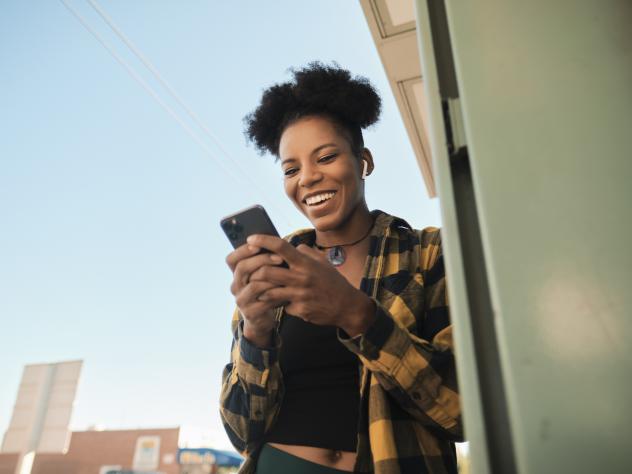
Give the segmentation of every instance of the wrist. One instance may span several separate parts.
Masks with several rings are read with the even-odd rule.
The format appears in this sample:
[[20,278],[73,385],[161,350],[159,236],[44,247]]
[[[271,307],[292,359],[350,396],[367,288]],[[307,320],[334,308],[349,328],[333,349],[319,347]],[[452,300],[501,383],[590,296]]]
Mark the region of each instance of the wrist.
[[340,328],[346,332],[352,338],[357,336],[366,332],[370,326],[374,323],[375,319],[376,306],[374,301],[361,291],[357,290],[356,296],[348,306],[350,309],[345,312],[344,320]]
[[273,328],[265,329],[253,327],[252,325],[248,323],[248,320],[244,320],[243,332],[243,336],[251,343],[256,346],[260,348],[267,348],[271,347],[272,343]]

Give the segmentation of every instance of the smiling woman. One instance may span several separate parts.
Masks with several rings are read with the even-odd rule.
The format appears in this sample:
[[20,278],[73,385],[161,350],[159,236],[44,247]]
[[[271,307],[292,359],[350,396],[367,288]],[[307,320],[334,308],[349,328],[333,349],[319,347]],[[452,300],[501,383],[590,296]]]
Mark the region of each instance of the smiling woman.
[[[380,473],[457,472],[453,442],[463,439],[439,230],[433,227],[415,231],[403,220],[366,206],[364,181],[374,169],[373,155],[363,144],[362,129],[378,121],[381,100],[369,82],[338,67],[315,63],[294,72],[294,81],[274,86],[264,92],[260,106],[246,118],[248,136],[260,149],[279,158],[286,195],[314,227],[298,231],[283,239],[264,235],[250,236],[247,244],[230,253],[226,260],[234,275],[231,287],[237,306],[233,319],[233,345],[231,361],[224,370],[220,412],[229,438],[246,457],[241,473],[287,473],[373,472]],[[278,267],[278,261],[286,261],[288,268]]]

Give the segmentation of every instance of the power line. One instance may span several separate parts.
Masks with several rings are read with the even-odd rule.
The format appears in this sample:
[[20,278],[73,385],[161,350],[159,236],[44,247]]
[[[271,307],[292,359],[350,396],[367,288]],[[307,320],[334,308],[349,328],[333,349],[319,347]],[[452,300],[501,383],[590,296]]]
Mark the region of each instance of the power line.
[[223,154],[233,161],[237,166],[241,168],[239,162],[233,159],[225,149],[219,140],[201,121],[197,115],[184,102],[177,93],[163,77],[155,67],[130,40],[121,29],[116,26],[111,18],[100,6],[95,0],[86,0],[108,25],[114,32],[143,64],[154,76],[159,82],[197,125],[204,131],[206,135],[210,137]]
[[[198,126],[215,144],[220,151],[237,166],[244,176],[249,177],[248,171],[243,168],[240,163],[229,154],[216,135],[211,132],[199,118],[199,116],[187,105],[184,102],[180,96],[174,89],[163,77],[157,69],[137,47],[132,42],[122,30],[114,23],[112,19],[101,7],[95,0],[86,0],[122,41],[154,76],[165,89],[187,114]],[[264,194],[267,194],[253,180],[249,179],[256,189]]]
[[[210,158],[217,162],[220,166],[234,181],[240,185],[240,190],[248,192],[257,200],[257,198],[248,186],[241,186],[242,180],[233,173],[231,169],[227,167],[223,161],[216,158],[214,154],[192,129],[156,92],[89,24],[84,17],[68,4],[67,0],[59,0],[84,27],[110,54],[126,71],[188,134],[206,153]],[[190,108],[186,106],[175,91],[162,77],[156,69],[128,39],[120,29],[115,26],[109,17],[95,2],[87,0],[110,27],[154,75],[160,83],[201,129],[212,139],[223,154],[236,164],[249,182],[263,195],[267,195],[249,176],[238,163],[229,155],[216,137],[204,125]],[[284,214],[273,204],[280,216],[291,226],[289,221]]]
[[[203,149],[203,150],[213,158],[213,154],[206,144],[200,140],[193,130],[183,121],[171,107],[162,100],[159,96],[133,69],[128,63],[115,52],[113,48],[108,45],[103,39],[87,22],[77,11],[68,4],[66,0],[60,0],[75,17],[97,40],[124,68],[133,79],[138,82],[145,91],[166,111],[171,115],[173,119],[177,121],[182,127]],[[231,170],[223,168],[233,179],[236,179]]]

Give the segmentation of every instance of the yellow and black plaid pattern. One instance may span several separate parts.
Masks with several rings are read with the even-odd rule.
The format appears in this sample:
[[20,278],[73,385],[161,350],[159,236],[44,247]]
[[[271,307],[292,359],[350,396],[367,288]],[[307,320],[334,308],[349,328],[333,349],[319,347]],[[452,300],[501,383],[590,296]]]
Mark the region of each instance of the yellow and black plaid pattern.
[[[342,344],[357,355],[362,363],[360,414],[355,472],[387,474],[430,473],[457,473],[454,441],[462,441],[462,425],[453,351],[452,332],[449,317],[439,230],[431,227],[418,231],[414,230],[404,221],[380,211],[373,211],[375,223],[370,235],[368,267],[360,289],[373,298],[377,306],[376,321],[365,334],[350,338],[340,330],[338,336]],[[220,410],[226,431],[233,444],[246,458],[240,473],[255,473],[256,457],[267,429],[273,424],[283,396],[283,379],[277,361],[281,343],[277,335],[274,347],[267,350],[258,349],[242,337],[239,311],[235,311],[233,318],[233,341],[231,362],[224,368]],[[302,230],[288,237],[294,246],[300,243],[314,244],[314,230]],[[281,307],[278,312],[279,321],[283,314]]]

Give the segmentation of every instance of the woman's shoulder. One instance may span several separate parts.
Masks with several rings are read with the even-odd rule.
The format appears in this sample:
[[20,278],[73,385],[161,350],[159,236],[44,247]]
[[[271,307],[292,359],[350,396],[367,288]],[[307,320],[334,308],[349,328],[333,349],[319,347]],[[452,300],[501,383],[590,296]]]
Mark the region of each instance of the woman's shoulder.
[[441,245],[441,228],[434,226],[428,226],[421,229],[414,229],[415,234],[416,234],[419,241],[420,245],[424,246],[433,245]]
[[395,228],[404,236],[417,240],[422,247],[430,245],[440,245],[441,237],[441,228],[434,226],[429,226],[419,229],[415,229],[404,219],[387,213],[382,211],[373,211],[378,218],[377,220],[380,220],[384,222],[384,228],[388,227],[392,229]]
[[414,230],[416,234],[419,248],[419,259],[420,268],[424,269],[428,269],[434,266],[434,265],[442,254],[441,237],[441,229],[434,226],[429,226],[422,229]]
[[376,228],[374,230],[377,235],[388,236],[395,240],[389,247],[396,248],[399,253],[406,251],[413,257],[409,260],[415,267],[422,270],[430,268],[438,259],[442,253],[441,248],[441,228],[434,226],[428,226],[421,229],[415,229],[404,219],[379,210],[375,210],[371,212],[375,219],[375,224]]

